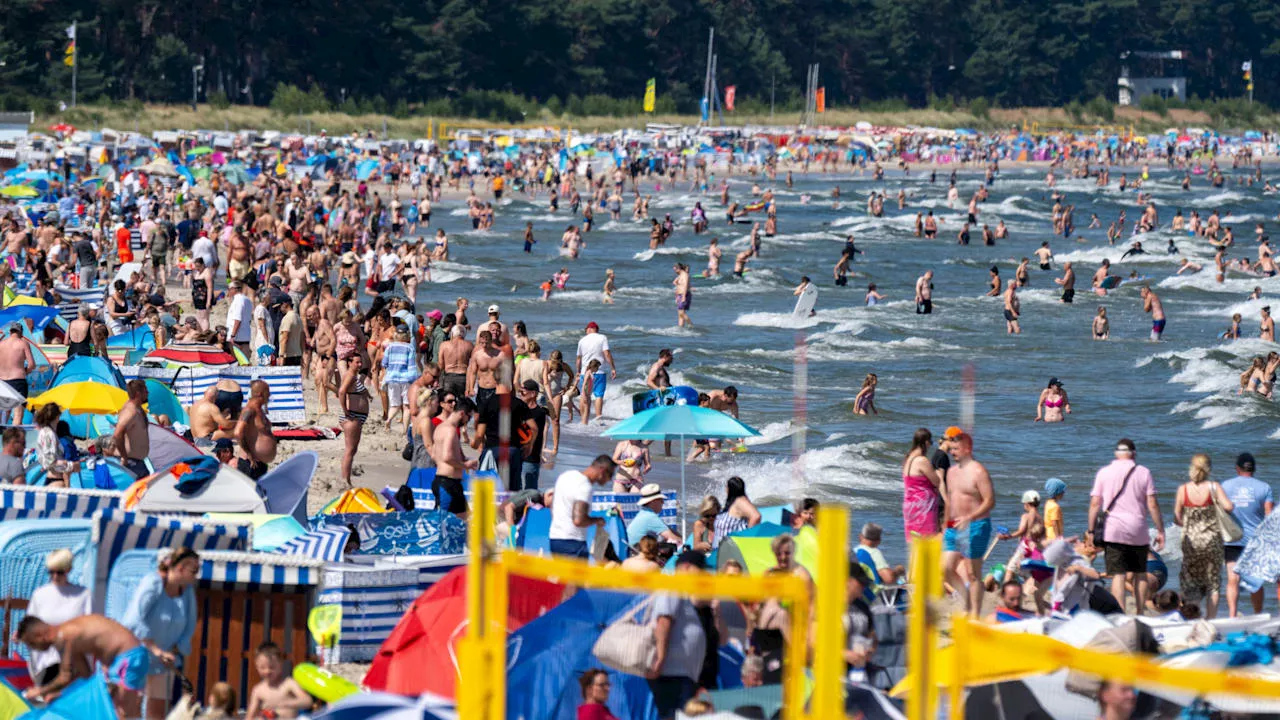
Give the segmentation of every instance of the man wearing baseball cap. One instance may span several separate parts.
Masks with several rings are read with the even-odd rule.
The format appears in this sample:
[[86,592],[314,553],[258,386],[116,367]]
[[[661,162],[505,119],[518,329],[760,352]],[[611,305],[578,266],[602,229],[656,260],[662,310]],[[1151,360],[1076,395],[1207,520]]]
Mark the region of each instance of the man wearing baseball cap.
[[[607,336],[599,332],[599,325],[593,321],[587,324],[584,335],[580,340],[577,347],[575,374],[580,376],[584,368],[594,359],[600,362],[600,371],[594,373],[592,393],[596,417],[601,415],[603,400],[609,379],[617,378],[615,362],[610,349]],[[607,361],[611,371],[607,374],[602,369]]]
[[946,477],[951,464],[950,452],[954,441],[963,431],[959,426],[950,426],[945,431],[930,459],[931,463],[941,479],[942,497],[946,498]]
[[[1240,587],[1240,576],[1234,570],[1245,547],[1255,534],[1258,527],[1274,508],[1273,494],[1270,485],[1254,477],[1256,470],[1256,460],[1248,451],[1239,455],[1235,462],[1237,476],[1221,483],[1223,491],[1233,504],[1232,514],[1243,530],[1243,536],[1238,541],[1225,543],[1225,559],[1228,572],[1226,597],[1230,617],[1237,617]],[[1263,608],[1263,592],[1261,588],[1250,595],[1255,614],[1261,613]]]
[[[1121,438],[1114,448],[1114,460],[1097,472],[1091,493],[1087,528],[1094,544],[1105,543],[1105,571],[1112,577],[1111,592],[1121,607],[1125,606],[1126,582],[1131,582],[1134,588],[1135,604],[1141,614],[1147,599],[1148,586],[1146,569],[1149,545],[1157,552],[1163,548],[1165,539],[1164,527],[1150,470],[1136,463],[1136,444],[1128,438]],[[1097,537],[1092,531],[1101,513],[1106,513],[1101,537]],[[1156,540],[1152,544],[1148,536],[1148,517],[1156,529]]]
[[479,330],[489,330],[491,336],[494,342],[498,347],[503,348],[509,346],[510,342],[509,335],[506,326],[499,320],[500,314],[500,308],[498,304],[492,304],[487,308],[488,321],[481,326]]

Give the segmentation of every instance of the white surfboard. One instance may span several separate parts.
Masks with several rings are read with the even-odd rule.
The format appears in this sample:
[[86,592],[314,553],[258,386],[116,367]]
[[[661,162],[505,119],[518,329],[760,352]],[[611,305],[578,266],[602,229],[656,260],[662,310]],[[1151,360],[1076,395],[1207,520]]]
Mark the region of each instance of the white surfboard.
[[816,304],[818,293],[814,286],[811,282],[801,293],[797,299],[793,312],[793,316],[797,318],[808,318],[813,311]]

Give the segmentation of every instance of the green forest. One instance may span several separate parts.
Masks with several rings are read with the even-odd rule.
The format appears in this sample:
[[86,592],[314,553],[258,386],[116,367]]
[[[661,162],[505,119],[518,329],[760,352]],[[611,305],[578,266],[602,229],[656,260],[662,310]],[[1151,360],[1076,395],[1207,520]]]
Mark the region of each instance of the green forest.
[[570,114],[626,114],[638,111],[646,78],[657,78],[658,112],[695,113],[702,90],[709,27],[715,27],[719,86],[736,85],[739,110],[767,109],[774,91],[779,108],[798,107],[809,63],[819,63],[828,108],[921,107],[940,101],[999,106],[1059,106],[1104,97],[1114,102],[1122,52],[1139,50],[1184,50],[1189,93],[1203,99],[1240,98],[1246,93],[1240,62],[1252,59],[1259,103],[1280,104],[1280,87],[1269,74],[1280,70],[1280,4],[1270,0],[970,0],[517,0],[362,0],[354,3],[331,0],[205,0],[188,4],[155,0],[0,0],[0,103],[6,108],[48,110],[69,99],[72,69],[64,62],[68,25],[77,22],[78,94],[80,103],[181,103],[192,101],[194,65],[204,67],[194,86],[201,104],[271,106],[283,112],[344,111],[408,115],[432,113],[514,120],[539,107]]

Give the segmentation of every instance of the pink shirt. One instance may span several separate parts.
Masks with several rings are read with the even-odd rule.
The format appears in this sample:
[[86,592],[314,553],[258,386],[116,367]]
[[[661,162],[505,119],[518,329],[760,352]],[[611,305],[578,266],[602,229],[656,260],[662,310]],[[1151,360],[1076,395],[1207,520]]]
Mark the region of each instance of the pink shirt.
[[[1146,467],[1137,464],[1123,493],[1119,496],[1110,512],[1104,535],[1104,541],[1136,546],[1146,546],[1150,543],[1147,527],[1147,497],[1155,495],[1154,482],[1150,472]],[[1135,467],[1135,461],[1117,459],[1097,472],[1091,495],[1101,499],[1100,512],[1105,510],[1119,492],[1129,469]]]

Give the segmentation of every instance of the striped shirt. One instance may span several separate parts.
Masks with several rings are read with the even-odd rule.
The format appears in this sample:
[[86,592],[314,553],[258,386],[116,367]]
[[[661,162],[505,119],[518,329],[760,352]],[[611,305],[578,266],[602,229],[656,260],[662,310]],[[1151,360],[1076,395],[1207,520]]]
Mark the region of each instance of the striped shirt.
[[395,341],[388,343],[383,352],[382,365],[387,371],[384,378],[384,383],[413,383],[419,375],[416,364],[416,354],[414,348],[408,343]]

